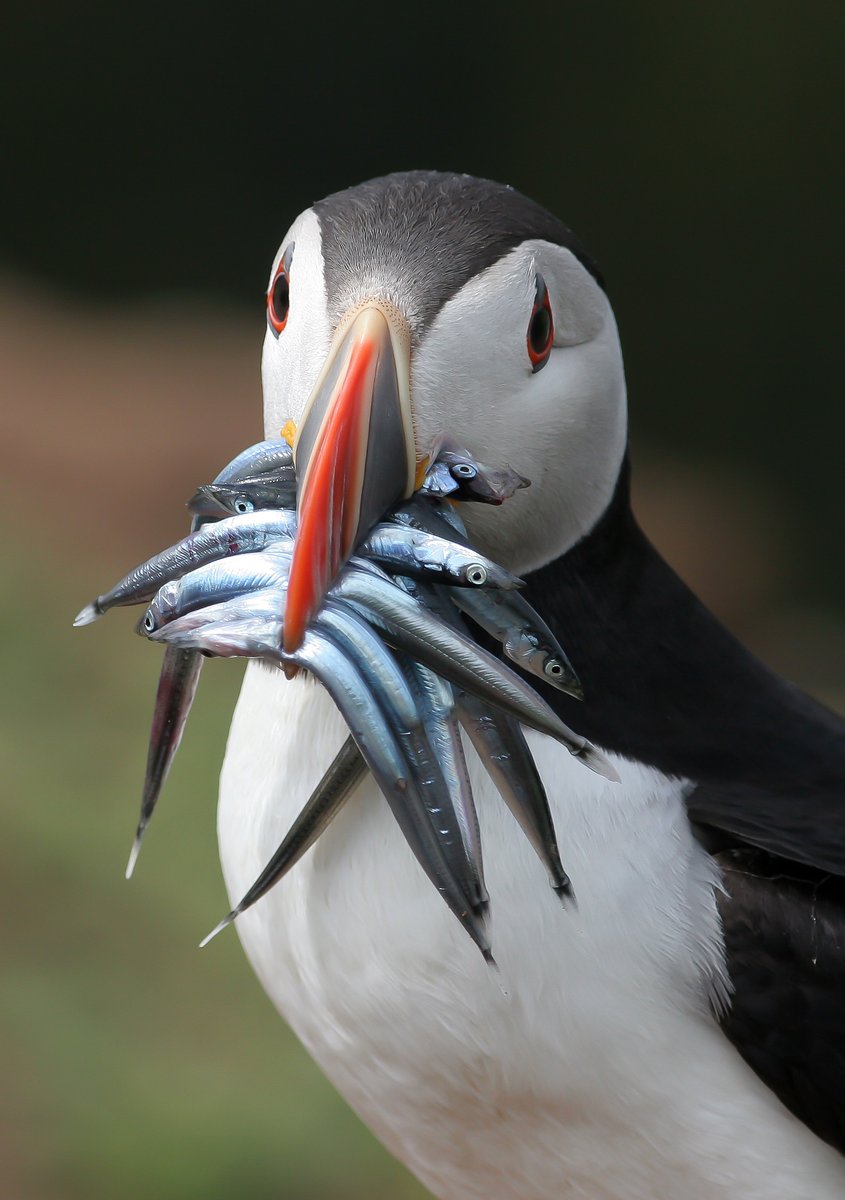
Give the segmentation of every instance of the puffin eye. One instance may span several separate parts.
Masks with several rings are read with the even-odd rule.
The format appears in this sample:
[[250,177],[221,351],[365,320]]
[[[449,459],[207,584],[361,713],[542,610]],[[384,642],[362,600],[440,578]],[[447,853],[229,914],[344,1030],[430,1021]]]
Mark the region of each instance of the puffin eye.
[[294,244],[290,244],[285,252],[267,294],[267,304],[268,320],[276,335],[280,334],[286,325],[290,304],[290,266],[293,254]]
[[527,349],[533,373],[540,371],[548,362],[554,339],[554,325],[548,290],[542,276],[538,273],[536,277],[536,289],[535,298],[527,333]]

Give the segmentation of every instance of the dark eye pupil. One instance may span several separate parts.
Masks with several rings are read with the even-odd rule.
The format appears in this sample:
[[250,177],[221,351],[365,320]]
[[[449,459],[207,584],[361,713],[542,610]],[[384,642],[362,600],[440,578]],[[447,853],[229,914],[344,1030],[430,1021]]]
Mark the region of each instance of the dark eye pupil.
[[280,274],[274,283],[272,295],[272,304],[275,318],[278,322],[282,322],[286,317],[289,306],[289,282],[286,275]]
[[536,354],[541,355],[546,350],[551,330],[550,314],[546,308],[542,307],[537,310],[532,318],[529,330],[529,340],[531,348]]

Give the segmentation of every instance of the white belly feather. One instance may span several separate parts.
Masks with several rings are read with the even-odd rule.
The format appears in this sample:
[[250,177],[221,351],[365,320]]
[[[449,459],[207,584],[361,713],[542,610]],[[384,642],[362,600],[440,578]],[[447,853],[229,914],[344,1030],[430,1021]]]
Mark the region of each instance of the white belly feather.
[[[721,977],[721,946],[712,863],[691,837],[678,782],[624,760],[614,760],[623,782],[613,786],[585,769],[551,739],[530,734],[532,749],[550,794],[565,866],[572,879],[579,907],[563,907],[548,885],[544,871],[471,750],[468,754],[481,827],[491,905],[491,938],[500,973],[491,971],[418,867],[371,779],[363,784],[313,850],[237,926],[248,957],[273,1001],[337,1088],[394,1153],[443,1200],[728,1200],[831,1200],[845,1196],[845,1163],[789,1115],[728,1044],[708,1012],[707,993]],[[221,783],[219,826],[221,858],[229,895],[235,903],[262,869],[346,735],[345,726],[322,687],[252,664],[234,718]]]

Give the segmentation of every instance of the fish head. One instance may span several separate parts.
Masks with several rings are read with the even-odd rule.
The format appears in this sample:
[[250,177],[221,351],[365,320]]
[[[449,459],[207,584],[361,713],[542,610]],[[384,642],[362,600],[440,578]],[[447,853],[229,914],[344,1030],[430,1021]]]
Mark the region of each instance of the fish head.
[[149,637],[158,631],[172,619],[176,610],[181,590],[181,583],[178,579],[164,583],[158,591],[138,623],[137,630],[142,636]]

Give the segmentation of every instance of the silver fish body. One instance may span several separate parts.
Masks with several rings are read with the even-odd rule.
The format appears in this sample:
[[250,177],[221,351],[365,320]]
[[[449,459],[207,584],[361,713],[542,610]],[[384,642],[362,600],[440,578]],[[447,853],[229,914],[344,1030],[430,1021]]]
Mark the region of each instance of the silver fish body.
[[258,510],[291,509],[296,508],[296,481],[292,468],[286,472],[242,481],[232,484],[213,484],[203,485],[188,502],[190,512],[201,514],[227,515],[241,515]]
[[113,607],[139,603],[150,599],[162,585],[217,559],[260,552],[279,540],[292,538],[296,530],[296,515],[291,509],[269,512],[258,512],[203,525],[179,542],[132,570],[108,592],[100,596],[77,616],[74,625],[88,624]]
[[[408,655],[401,655],[402,665],[411,680],[429,737],[441,764],[459,819],[466,852],[475,863],[483,886],[483,860],[479,826],[457,718],[455,692],[451,684],[427,666]],[[465,633],[463,621],[441,588],[405,579],[400,582],[403,590],[429,608],[459,633]]]
[[474,501],[500,505],[518,490],[530,485],[528,480],[507,467],[493,468],[474,459],[467,450],[449,449],[443,448],[428,471],[418,494],[426,496]]
[[[259,507],[277,508],[282,507],[295,507],[296,483],[292,449],[285,439],[266,439],[249,447],[239,454],[217,474],[211,485],[202,485],[188,502],[188,508],[194,515],[215,519],[230,513],[247,512]],[[266,505],[253,504],[250,509],[234,507],[230,489],[239,483],[251,487],[263,485],[272,497],[272,501]],[[282,498],[288,498],[290,502],[285,504]],[[215,491],[219,486],[221,495]]]
[[542,780],[518,722],[506,714],[491,711],[475,697],[467,693],[458,693],[457,704],[460,720],[491,779],[548,872],[552,887],[562,896],[571,895],[571,884],[561,862],[553,819]]
[[451,685],[423,664],[404,656],[402,664],[411,683],[435,759],[439,764],[458,823],[465,855],[472,868],[476,881],[478,902],[483,906],[490,902],[484,879],[483,857],[479,825],[456,714],[454,695]]
[[142,628],[141,632],[151,640],[209,655],[255,658],[275,655],[281,643],[287,591],[287,578],[258,591],[237,595],[233,598],[193,609],[163,624],[152,632]]
[[167,647],[159,679],[152,721],[139,820],[126,871],[127,879],[133,875],[143,838],[182,738],[189,713],[197,690],[203,660],[201,655],[175,647]]
[[370,690],[378,702],[395,713],[402,727],[417,734],[422,728],[422,720],[406,680],[387,646],[357,612],[342,602],[330,598],[316,616],[314,626],[324,632],[340,645],[347,657],[356,663],[367,681]]
[[262,552],[210,562],[186,574],[182,578],[168,581],[157,591],[141,622],[143,634],[149,635],[165,624],[198,608],[266,589],[272,585],[286,580],[293,548],[293,539],[280,539]]
[[453,602],[487,632],[501,643],[508,657],[526,670],[561,690],[579,699],[583,698],[583,691],[577,676],[565,653],[549,627],[523,596],[513,591],[506,597],[493,593],[467,596],[457,589],[450,593]]
[[335,817],[351,794],[367,773],[367,766],[352,736],[345,741],[283,840],[261,873],[236,906],[204,941],[203,945],[255,903],[282,879],[316,841]]
[[477,500],[484,504],[502,504],[521,488],[529,486],[529,481],[508,467],[487,467],[486,463],[480,462],[465,450],[442,449],[427,471],[417,495],[440,499]]
[[392,573],[408,574],[422,579],[437,580],[467,587],[488,587],[510,589],[521,586],[522,580],[477,551],[460,545],[453,540],[418,529],[381,523],[368,536],[362,544],[356,557],[364,556],[371,559]]
[[[452,876],[473,908],[478,910],[488,899],[483,882],[479,851],[476,855],[467,848],[474,845],[464,833],[464,821],[454,802],[456,796],[445,775],[442,761],[427,734],[440,717],[433,700],[429,706],[419,705],[406,677],[383,642],[357,613],[342,603],[329,601],[317,616],[314,627],[326,632],[358,667],[378,703],[407,761],[432,826],[432,830]],[[460,793],[456,798],[461,805],[463,797]]]
[[214,484],[234,484],[244,480],[293,468],[293,450],[285,438],[263,440],[248,447],[231,460],[215,477]]

